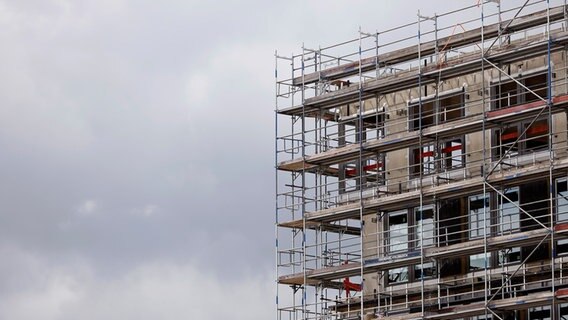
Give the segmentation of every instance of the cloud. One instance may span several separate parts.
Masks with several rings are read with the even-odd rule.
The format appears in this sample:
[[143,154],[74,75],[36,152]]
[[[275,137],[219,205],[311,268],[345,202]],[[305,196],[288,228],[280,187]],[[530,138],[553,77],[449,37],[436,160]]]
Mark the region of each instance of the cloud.
[[207,98],[211,96],[210,87],[210,78],[203,74],[196,73],[192,73],[189,78],[187,87],[187,91],[188,101],[190,108],[198,108],[202,107],[207,102]]
[[78,207],[77,212],[79,215],[86,216],[93,214],[96,211],[97,207],[97,202],[94,200],[86,200]]
[[266,319],[273,317],[274,307],[274,285],[267,270],[258,270],[257,275],[227,280],[221,280],[205,270],[199,269],[190,264],[178,264],[170,262],[148,262],[138,266],[116,277],[111,278],[100,276],[87,264],[80,260],[68,261],[63,265],[17,248],[0,247],[0,253],[3,258],[0,262],[0,271],[11,271],[13,283],[21,281],[24,285],[0,296],[0,319],[37,320],[68,320],[80,318],[84,320],[99,319],[115,320],[196,319]]
[[136,208],[132,210],[132,214],[135,216],[148,218],[157,214],[159,210],[159,207],[155,205],[149,204],[140,208]]

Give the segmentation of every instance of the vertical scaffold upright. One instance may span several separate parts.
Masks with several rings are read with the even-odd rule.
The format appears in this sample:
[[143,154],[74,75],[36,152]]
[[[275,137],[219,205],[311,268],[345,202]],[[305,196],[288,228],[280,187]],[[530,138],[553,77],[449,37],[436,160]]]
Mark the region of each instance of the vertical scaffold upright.
[[359,29],[357,38],[314,50],[302,45],[300,54],[287,56],[275,52],[275,209],[277,320],[334,319],[568,319],[568,8],[565,0],[481,0],[474,4],[444,14],[418,12],[416,21],[395,28],[368,33]]

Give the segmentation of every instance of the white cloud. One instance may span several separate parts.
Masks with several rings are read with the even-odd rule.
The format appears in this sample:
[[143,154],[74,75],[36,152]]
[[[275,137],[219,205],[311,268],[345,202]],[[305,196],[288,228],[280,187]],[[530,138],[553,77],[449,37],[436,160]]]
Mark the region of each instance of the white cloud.
[[85,298],[73,304],[66,308],[66,313],[70,315],[82,314],[84,319],[182,319],[263,319],[270,318],[273,311],[271,304],[269,282],[260,277],[241,279],[231,283],[222,283],[212,275],[188,265],[179,265],[163,263],[141,266],[115,282],[107,283],[90,284],[86,291]]
[[207,102],[207,98],[211,95],[210,88],[210,78],[203,74],[197,73],[193,73],[189,78],[187,85],[187,98],[189,105],[191,109],[195,109],[204,108],[204,106]]
[[116,277],[99,277],[88,264],[79,259],[62,264],[51,262],[19,249],[2,247],[0,251],[3,257],[0,263],[0,270],[11,272],[0,274],[0,284],[8,280],[15,282],[22,281],[27,286],[19,286],[16,292],[0,297],[0,319],[10,319],[23,320],[32,319],[57,320],[80,319],[84,320],[99,319],[113,320],[178,319],[266,319],[274,316],[274,288],[270,273],[260,270],[258,275],[222,281],[208,270],[199,270],[190,263],[180,264],[169,262],[146,263]]
[[159,210],[158,206],[152,204],[148,204],[140,208],[136,208],[132,210],[132,214],[135,216],[145,217],[149,217],[153,216],[157,214]]
[[92,200],[86,200],[78,207],[77,212],[80,215],[85,216],[92,215],[97,209],[97,203],[96,201],[91,199]]

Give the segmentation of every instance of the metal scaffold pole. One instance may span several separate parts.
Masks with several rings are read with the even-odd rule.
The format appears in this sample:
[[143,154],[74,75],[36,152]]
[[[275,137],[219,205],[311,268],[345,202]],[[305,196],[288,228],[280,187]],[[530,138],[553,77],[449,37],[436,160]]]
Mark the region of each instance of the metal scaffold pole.
[[279,277],[279,267],[278,269],[279,262],[278,257],[279,253],[278,240],[278,206],[278,193],[279,195],[278,186],[278,118],[278,52],[276,49],[275,54],[275,67],[274,71],[275,81],[275,95],[274,124],[274,154],[275,186],[275,202],[274,206],[275,214],[275,276],[276,274],[275,283],[275,292],[276,316],[276,320],[280,320],[279,305],[278,297],[279,289],[278,279]]
[[364,230],[365,226],[363,218],[364,210],[363,194],[364,184],[364,173],[363,154],[362,156],[364,139],[363,132],[363,115],[364,103],[362,98],[363,78],[361,66],[362,60],[362,32],[359,26],[359,45],[358,50],[359,72],[358,70],[359,81],[358,86],[359,92],[358,105],[359,103],[358,112],[358,133],[359,153],[357,165],[356,167],[359,174],[358,184],[359,200],[360,239],[360,245],[359,249],[360,261],[360,279],[361,283],[360,304],[360,318],[363,319],[364,315],[364,239]]
[[[422,95],[422,68],[421,45],[421,23],[422,17],[419,9],[417,16],[418,20],[417,22],[418,30],[417,34],[418,50],[418,95],[419,133],[419,141],[420,155],[423,151],[423,135],[422,118],[423,114]],[[420,191],[419,198],[419,203],[420,217],[422,220],[423,202],[423,191],[424,157],[420,156],[420,164],[419,187]],[[422,238],[423,234],[421,230],[420,235],[420,258],[421,272],[423,272],[424,264],[424,255]],[[421,277],[421,316],[424,317],[424,277]]]
[[483,116],[482,127],[482,158],[481,173],[483,177],[483,195],[482,199],[483,203],[483,238],[484,272],[484,315],[485,319],[488,319],[488,299],[489,291],[488,270],[489,264],[487,244],[488,236],[488,225],[487,202],[486,200],[488,197],[486,185],[487,177],[486,173],[487,171],[487,163],[488,161],[487,156],[486,119],[485,115],[486,111],[485,62],[485,37],[484,39],[485,31],[485,1],[481,0],[481,51],[480,49],[481,57],[481,76],[482,88],[481,93],[482,99],[482,112]]
[[549,160],[549,194],[550,244],[550,249],[551,281],[551,285],[552,301],[550,311],[551,319],[556,319],[556,302],[555,267],[555,260],[556,256],[554,224],[554,185],[553,180],[554,153],[553,140],[554,125],[552,114],[552,67],[551,44],[550,15],[550,0],[546,1],[547,22],[546,26],[547,42],[547,94],[546,103],[548,114],[549,131],[548,134]]
[[302,227],[302,253],[303,259],[302,266],[303,278],[304,276],[302,287],[302,317],[304,320],[308,319],[308,315],[307,286],[307,265],[308,261],[307,244],[307,233],[306,214],[307,210],[306,191],[306,166],[305,162],[306,156],[306,118],[305,101],[306,97],[305,76],[305,70],[306,58],[305,56],[306,50],[304,45],[302,45],[301,64],[301,75],[302,79],[301,92],[302,108],[303,108],[301,116],[301,130],[302,134],[301,145],[302,143],[301,152],[301,156],[303,160],[303,164],[301,172],[301,191],[302,193],[301,197],[302,203],[302,218],[303,222]]
[[302,52],[285,58],[275,52],[275,117],[274,122],[275,208],[276,320],[534,319],[562,319],[568,309],[568,266],[564,253],[568,247],[568,84],[568,38],[566,0],[526,0],[511,2],[499,0],[478,0],[476,4],[428,16],[417,11],[417,20],[394,28],[367,33],[359,26],[358,33],[346,41],[310,49],[302,44]]

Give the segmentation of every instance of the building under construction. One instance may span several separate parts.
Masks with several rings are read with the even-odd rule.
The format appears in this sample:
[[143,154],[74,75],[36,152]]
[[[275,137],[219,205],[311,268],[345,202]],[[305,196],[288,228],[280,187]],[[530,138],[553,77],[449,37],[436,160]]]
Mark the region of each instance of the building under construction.
[[357,38],[324,48],[301,48],[301,54],[286,57],[276,53],[276,206],[277,320],[318,319],[568,319],[568,9],[565,0],[480,1],[470,6],[434,16],[417,15],[416,22],[377,32],[360,31]]

